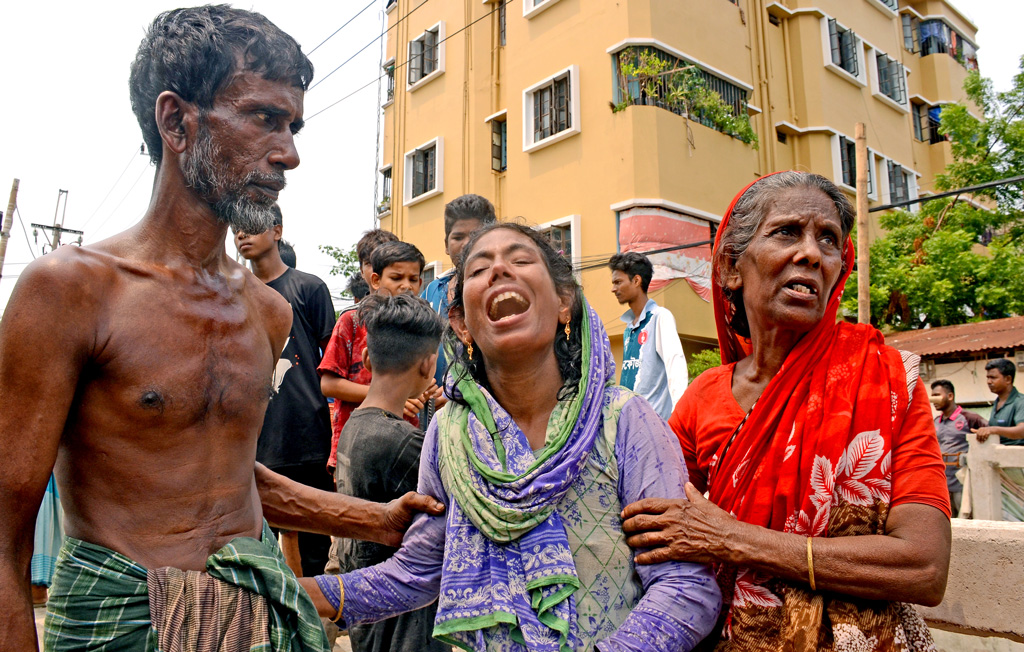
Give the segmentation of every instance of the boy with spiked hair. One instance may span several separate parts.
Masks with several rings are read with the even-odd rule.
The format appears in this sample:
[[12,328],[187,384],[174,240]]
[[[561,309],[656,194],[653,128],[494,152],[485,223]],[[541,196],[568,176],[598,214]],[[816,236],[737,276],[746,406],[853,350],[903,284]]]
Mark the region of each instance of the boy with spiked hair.
[[[401,417],[408,400],[421,396],[434,382],[433,376],[443,323],[427,302],[409,293],[390,294],[379,291],[365,298],[359,305],[358,315],[367,332],[367,346],[362,355],[363,365],[373,373],[366,397],[347,419],[338,448],[337,484],[339,492],[376,501],[386,501],[416,489],[424,432]],[[449,651],[449,647],[431,638],[436,607],[426,608],[373,624],[352,626],[349,631],[353,652],[390,652]],[[379,544],[341,538],[337,546],[341,572],[347,572],[386,561],[397,549]]]

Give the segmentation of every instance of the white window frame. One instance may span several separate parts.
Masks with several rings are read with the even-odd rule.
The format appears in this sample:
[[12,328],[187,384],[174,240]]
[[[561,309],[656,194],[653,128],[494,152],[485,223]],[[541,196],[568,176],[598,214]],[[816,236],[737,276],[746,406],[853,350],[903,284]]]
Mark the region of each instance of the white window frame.
[[568,226],[570,230],[570,241],[572,249],[571,262],[574,270],[577,274],[581,264],[581,215],[577,214],[573,214],[538,225],[533,228],[537,231],[542,232],[553,227],[563,227]]
[[[848,141],[855,143],[855,139],[850,137],[845,134],[836,132],[831,137],[831,144],[834,170],[833,179],[839,187],[855,195],[856,191],[854,176],[854,185],[849,185],[844,181],[842,169],[842,157],[840,149],[840,139],[844,138]],[[879,179],[877,173],[876,159],[878,156],[874,150],[868,147],[868,156],[869,190],[868,196],[869,200],[877,201],[879,194]]]
[[867,0],[871,5],[889,17],[891,17],[897,14],[899,10],[898,4],[898,0],[889,0],[896,2],[897,6],[896,8],[890,7],[885,0]]
[[[523,91],[523,152],[532,152],[573,136],[581,132],[580,109],[580,92],[579,67],[575,64],[567,67],[531,86]],[[570,127],[538,141],[533,141],[534,133],[534,121],[533,100],[535,91],[548,85],[553,81],[564,76],[568,76],[569,82],[569,106]]]
[[385,7],[385,14],[389,14],[397,8],[398,4],[397,0],[396,1]]
[[[892,189],[889,183],[888,166],[890,162],[901,167],[903,174],[907,177],[908,193],[907,200],[919,199],[919,187],[918,180],[921,175],[916,171],[891,158],[880,156],[880,161],[885,170],[885,174],[879,177],[880,182],[884,182],[884,193],[881,195],[884,199],[884,204],[890,204],[895,201],[892,195]],[[912,212],[918,212],[920,204],[913,204],[904,208]]]
[[[443,137],[438,136],[405,153],[404,158],[403,181],[403,206],[411,206],[443,193],[444,165]],[[435,179],[434,188],[415,197],[412,196],[413,184],[413,162],[416,153],[432,146],[435,146]]]
[[835,20],[830,16],[824,14],[820,20],[822,39],[822,45],[823,59],[825,67],[842,78],[860,87],[867,87],[867,82],[865,60],[865,49],[863,39],[853,30],[836,20],[837,27],[853,33],[856,40],[855,48],[858,59],[858,75],[853,75],[832,61],[832,49],[829,25],[829,20]]
[[[426,29],[408,42],[407,52],[409,69],[405,75],[407,91],[412,91],[421,87],[430,81],[445,73],[445,21],[442,20]],[[437,65],[434,70],[413,82],[408,81],[413,67],[413,51],[414,43],[421,42],[425,39],[426,33],[436,31],[437,39]]]
[[385,101],[381,106],[382,109],[391,106],[394,102],[394,97],[397,93],[397,86],[395,76],[398,72],[396,64],[396,58],[392,56],[382,64],[381,69],[385,76],[385,81],[387,78],[387,70],[389,66],[395,66],[395,70],[392,71],[392,81],[393,91],[391,99],[386,99],[386,93],[387,89],[385,83]]
[[[896,58],[883,51],[866,46],[865,53],[871,68],[871,93],[875,98],[902,113],[910,114],[907,72],[907,68]],[[881,91],[880,84],[880,77],[878,67],[878,58],[879,54],[897,63],[901,77],[900,82],[903,93],[903,102],[901,103],[893,99]]]
[[529,19],[530,19],[551,7],[559,1],[557,0],[523,0],[523,17]]

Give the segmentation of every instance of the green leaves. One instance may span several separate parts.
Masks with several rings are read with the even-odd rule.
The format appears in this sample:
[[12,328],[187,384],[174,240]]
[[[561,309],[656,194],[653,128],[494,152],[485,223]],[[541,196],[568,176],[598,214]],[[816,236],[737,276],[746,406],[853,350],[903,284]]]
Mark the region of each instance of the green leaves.
[[[919,212],[895,211],[881,216],[880,223],[886,234],[871,244],[871,310],[873,323],[900,329],[942,326],[1024,313],[1024,201],[1019,183],[921,204]],[[940,132],[949,138],[954,160],[936,180],[936,190],[943,191],[994,181],[1024,174],[1024,67],[1010,91],[996,93],[989,81],[972,72],[965,83],[965,91],[972,105],[948,104],[942,110]],[[842,309],[848,314],[856,314],[856,272],[847,283]]]
[[354,245],[348,249],[344,249],[328,245],[319,245],[319,250],[335,259],[335,263],[332,267],[329,273],[334,276],[348,277],[360,271],[358,256]]

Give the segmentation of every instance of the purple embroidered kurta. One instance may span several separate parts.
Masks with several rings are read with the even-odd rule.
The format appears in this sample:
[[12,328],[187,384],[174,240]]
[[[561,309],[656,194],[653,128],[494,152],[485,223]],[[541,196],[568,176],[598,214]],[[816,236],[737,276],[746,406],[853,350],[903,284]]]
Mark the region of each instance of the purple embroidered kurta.
[[[579,651],[588,652],[598,645],[603,652],[690,650],[715,627],[721,600],[717,583],[707,566],[675,562],[636,567],[621,531],[620,511],[625,505],[645,497],[682,498],[687,475],[678,443],[646,401],[618,387],[608,387],[612,404],[622,405],[614,431],[599,435],[583,472],[557,508],[565,527],[581,587],[575,594]],[[341,576],[345,586],[344,622],[351,624],[374,621],[425,606],[439,597],[447,523],[453,512],[450,508],[443,517],[419,516],[406,535],[401,550],[385,563]],[[438,471],[436,419],[426,434],[420,467],[419,492],[434,496],[450,507]],[[511,638],[511,627],[501,624],[483,630],[483,647],[489,652],[522,652],[526,647]],[[474,550],[466,550],[466,563],[473,563]]]

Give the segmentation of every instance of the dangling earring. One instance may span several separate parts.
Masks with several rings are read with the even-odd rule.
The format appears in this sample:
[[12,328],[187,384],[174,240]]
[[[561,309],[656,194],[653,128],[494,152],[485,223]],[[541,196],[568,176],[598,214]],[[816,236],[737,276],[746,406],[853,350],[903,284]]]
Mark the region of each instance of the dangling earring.
[[570,338],[570,335],[571,331],[569,322],[566,322],[564,330],[567,342]]
[[467,350],[468,358],[471,362],[472,361],[473,353],[473,346],[471,341],[468,345]]

